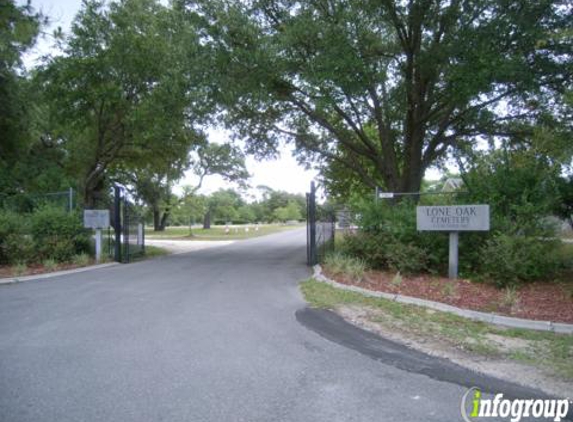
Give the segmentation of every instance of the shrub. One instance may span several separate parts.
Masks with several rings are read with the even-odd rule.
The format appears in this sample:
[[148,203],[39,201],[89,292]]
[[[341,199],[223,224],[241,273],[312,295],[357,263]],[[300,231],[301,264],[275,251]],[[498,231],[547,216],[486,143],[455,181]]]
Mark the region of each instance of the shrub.
[[[90,263],[90,259],[89,255],[85,254],[78,254],[80,255],[76,255],[72,258],[72,262],[74,265],[81,266],[86,266]],[[102,255],[104,255],[103,252]]]
[[480,252],[483,272],[499,287],[505,287],[512,286],[520,282],[526,282],[552,278],[559,268],[560,262],[557,254],[559,245],[557,241],[545,240],[536,237],[518,236],[513,236],[505,234],[497,234],[485,243]]
[[406,274],[418,273],[427,269],[427,263],[428,261],[426,251],[422,248],[413,244],[407,244],[395,242],[386,249],[386,257],[389,269]]
[[87,230],[83,228],[81,220],[78,214],[72,213],[68,213],[60,209],[54,208],[46,207],[40,209],[31,215],[31,232],[38,254],[41,259],[54,259],[57,261],[65,261],[69,260],[76,254],[87,252],[90,250],[90,239]]
[[[378,203],[362,204],[360,215],[360,224],[362,231],[355,235],[346,237],[342,246],[343,250],[350,255],[362,258],[373,268],[380,269],[388,269],[408,274],[420,272],[428,269],[428,263],[438,263],[445,256],[447,260],[447,239],[442,236],[435,236],[435,234],[421,235],[417,232],[416,226],[415,207],[414,203],[406,201],[392,206],[385,203]],[[443,246],[438,246],[441,239]]]
[[57,262],[53,259],[45,259],[42,264],[46,270],[51,271],[55,271],[57,268]]
[[7,236],[2,242],[4,250],[5,262],[11,264],[19,262],[24,263],[28,263],[36,261],[36,250],[35,245],[32,239],[29,235],[13,233]]
[[20,276],[24,275],[28,269],[26,263],[22,262],[17,262],[12,271],[13,271],[13,275],[17,277]]
[[15,255],[17,259],[19,254],[14,254],[12,248],[19,243],[18,240],[23,232],[24,221],[19,215],[11,212],[0,212],[0,263],[6,264],[16,262],[12,260]]
[[348,277],[355,281],[361,281],[366,269],[366,264],[364,260],[354,257],[349,256],[339,252],[333,252],[326,255],[324,262],[326,269],[334,275],[343,275]]
[[344,242],[340,246],[340,250],[343,254],[364,259],[370,268],[381,269],[387,268],[387,244],[376,234],[360,232],[352,235],[350,234],[344,238]]

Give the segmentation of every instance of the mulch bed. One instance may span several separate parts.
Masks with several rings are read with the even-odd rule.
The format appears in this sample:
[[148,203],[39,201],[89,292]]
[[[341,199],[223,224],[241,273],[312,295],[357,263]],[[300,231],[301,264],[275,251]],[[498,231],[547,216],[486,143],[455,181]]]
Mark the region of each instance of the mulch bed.
[[[74,269],[79,268],[84,266],[70,263],[60,263],[53,269],[49,270],[41,264],[29,264],[26,270],[23,274],[19,274],[18,277],[23,277],[33,275],[43,274],[53,272]],[[0,266],[0,278],[12,278],[17,277],[14,273],[14,267],[6,266]],[[93,262],[91,262],[87,265],[93,265]]]
[[447,278],[427,275],[413,276],[402,275],[401,283],[392,282],[396,274],[382,271],[368,271],[361,282],[356,282],[342,276],[334,276],[325,269],[327,276],[341,283],[354,285],[372,290],[436,301],[462,308],[528,319],[558,322],[573,323],[573,283],[555,283],[543,282],[528,284],[518,288],[513,296],[502,289],[497,288],[491,284],[474,282],[463,279],[452,281]]

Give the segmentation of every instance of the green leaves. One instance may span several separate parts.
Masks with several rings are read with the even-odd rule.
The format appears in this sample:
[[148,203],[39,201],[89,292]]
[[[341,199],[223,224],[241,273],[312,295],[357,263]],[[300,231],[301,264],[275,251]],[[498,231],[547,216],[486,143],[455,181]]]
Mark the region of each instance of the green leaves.
[[84,202],[89,206],[110,180],[125,179],[122,174],[132,174],[141,171],[154,173],[175,181],[189,165],[188,154],[193,147],[205,141],[198,127],[210,110],[197,96],[203,96],[202,89],[198,89],[195,61],[202,55],[196,34],[179,13],[155,0],[127,0],[108,4],[96,1],[86,2],[75,20],[64,56],[53,60],[38,74],[38,81],[55,124],[48,129],[52,137],[59,138],[69,157],[67,164],[68,171],[78,176],[84,193]]
[[[255,150],[270,154],[280,137],[296,142],[302,160],[316,159],[326,176],[346,170],[346,176],[368,186],[383,185],[389,190],[418,191],[425,169],[446,157],[461,145],[474,144],[483,136],[510,138],[519,132],[516,127],[535,123],[551,105],[562,103],[561,92],[564,85],[571,86],[571,49],[565,38],[548,36],[564,30],[572,12],[558,1],[542,0],[531,2],[481,0],[475,1],[418,1],[405,2],[360,0],[351,2],[338,0],[299,2],[263,1],[248,3],[202,2],[207,18],[208,44],[212,45],[219,64],[220,104],[225,110],[225,120]],[[530,107],[532,98],[541,106]]]

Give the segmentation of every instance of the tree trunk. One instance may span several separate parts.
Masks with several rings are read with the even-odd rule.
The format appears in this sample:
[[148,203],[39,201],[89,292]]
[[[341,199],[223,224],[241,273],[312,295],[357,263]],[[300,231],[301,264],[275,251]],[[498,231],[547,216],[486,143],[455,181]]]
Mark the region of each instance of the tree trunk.
[[203,229],[210,229],[211,227],[211,212],[210,210],[205,213],[203,224]]
[[165,231],[169,215],[170,215],[170,210],[168,207],[164,212],[161,218],[159,226],[159,231]]
[[154,205],[153,208],[153,219],[154,231],[162,231],[161,228],[161,214],[160,210],[158,206]]

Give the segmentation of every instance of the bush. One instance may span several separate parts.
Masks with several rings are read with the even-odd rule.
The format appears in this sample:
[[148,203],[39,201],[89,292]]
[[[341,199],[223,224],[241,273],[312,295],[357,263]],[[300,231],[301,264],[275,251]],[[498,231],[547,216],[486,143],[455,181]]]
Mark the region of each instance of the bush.
[[387,254],[387,246],[381,238],[375,234],[360,232],[355,234],[345,236],[344,240],[339,248],[342,254],[360,258],[366,261],[369,267],[376,269],[384,269],[388,267]]
[[18,215],[10,212],[2,212],[0,215],[0,263],[10,263],[11,261],[9,257],[10,249],[8,246],[7,242],[10,236],[17,235],[21,232],[21,220]]
[[480,250],[482,261],[481,269],[486,276],[496,283],[497,287],[504,287],[513,286],[520,282],[527,282],[552,278],[561,266],[558,254],[559,243],[555,241],[523,236],[512,236],[505,234],[498,234],[486,242]]
[[28,263],[36,261],[36,250],[34,242],[30,236],[24,234],[14,233],[7,236],[2,243],[4,251],[3,252],[5,259],[4,263],[14,264],[18,262],[23,263]]
[[343,275],[348,277],[355,281],[361,281],[366,269],[366,264],[364,260],[354,257],[349,256],[339,252],[333,252],[326,255],[324,262],[324,267],[334,275]]
[[[80,255],[76,255],[72,258],[72,262],[74,265],[81,266],[85,266],[89,265],[90,261],[90,259],[89,255],[85,254],[78,254]],[[102,255],[106,255],[104,254],[102,253]],[[104,258],[104,256],[101,257]]]
[[407,201],[398,204],[392,205],[380,202],[362,204],[360,211],[360,225],[363,230],[356,235],[346,237],[342,247],[347,254],[365,259],[372,268],[381,269],[389,269],[408,274],[435,269],[430,266],[440,267],[447,259],[447,237],[440,233],[418,233],[416,227],[415,203]]
[[60,209],[54,208],[46,207],[40,209],[31,215],[31,234],[35,244],[39,259],[53,259],[57,261],[69,261],[75,255],[88,252],[91,244],[88,232],[83,226],[79,215],[74,213],[68,213]]
[[427,269],[428,259],[426,250],[414,244],[395,243],[388,246],[387,251],[386,251],[388,266],[391,270],[398,271],[405,274],[419,273]]

